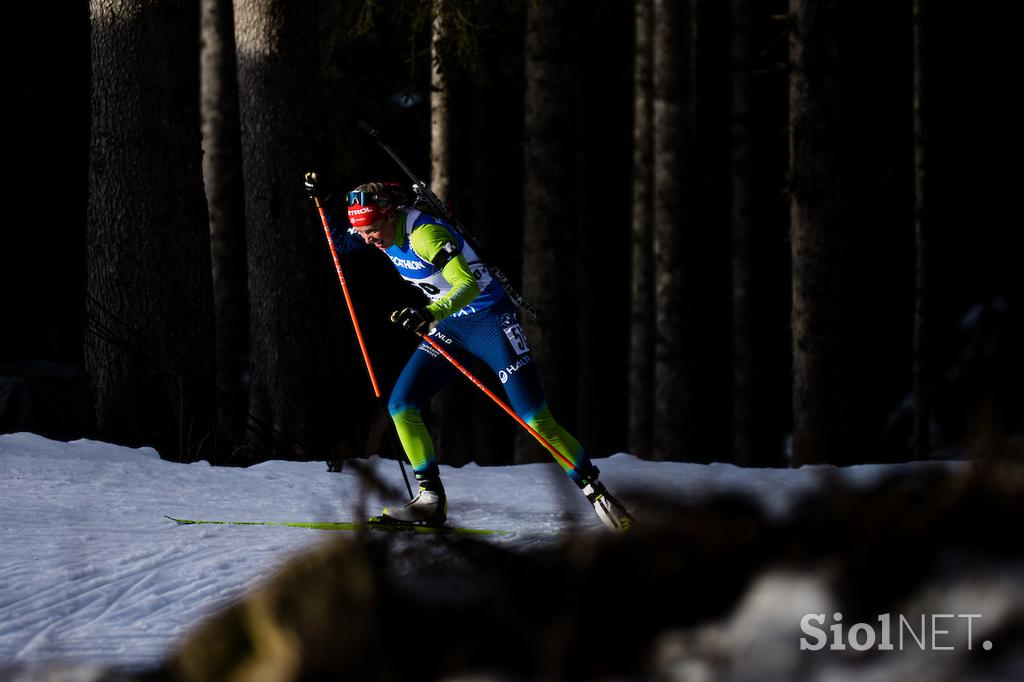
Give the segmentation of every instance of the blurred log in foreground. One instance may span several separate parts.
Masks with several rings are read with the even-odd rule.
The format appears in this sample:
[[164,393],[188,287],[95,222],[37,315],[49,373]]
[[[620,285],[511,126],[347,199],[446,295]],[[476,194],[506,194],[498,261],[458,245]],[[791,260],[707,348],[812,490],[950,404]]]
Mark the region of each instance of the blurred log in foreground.
[[[981,462],[896,473],[874,484],[845,487],[828,483],[799,500],[784,518],[772,517],[745,498],[713,496],[700,505],[670,508],[647,499],[648,528],[622,537],[582,535],[546,549],[514,552],[492,544],[431,536],[344,537],[296,559],[260,590],[210,620],[191,636],[158,673],[160,679],[188,681],[353,679],[366,680],[445,679],[514,680],[522,679],[787,680],[852,679],[870,668],[872,680],[1021,679],[1024,662],[1024,555],[1016,533],[1024,521],[1024,467],[1018,464]],[[837,612],[842,614],[840,639],[834,639]],[[889,614],[889,634],[883,632],[883,615]],[[801,650],[801,638],[813,649]]]

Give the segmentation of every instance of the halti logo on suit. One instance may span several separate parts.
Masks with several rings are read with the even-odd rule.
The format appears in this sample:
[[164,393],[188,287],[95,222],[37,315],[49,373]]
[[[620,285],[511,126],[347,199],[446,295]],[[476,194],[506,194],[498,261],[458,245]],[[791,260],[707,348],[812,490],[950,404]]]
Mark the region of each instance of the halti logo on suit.
[[520,359],[512,365],[498,372],[499,379],[503,385],[509,380],[510,376],[521,368],[531,363],[532,361],[532,356],[527,356]]

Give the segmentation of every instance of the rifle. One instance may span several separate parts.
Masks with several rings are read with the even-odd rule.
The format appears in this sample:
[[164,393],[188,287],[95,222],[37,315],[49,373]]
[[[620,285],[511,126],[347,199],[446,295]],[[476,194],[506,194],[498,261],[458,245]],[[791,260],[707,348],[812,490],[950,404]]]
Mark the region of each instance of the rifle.
[[497,280],[505,292],[517,307],[534,320],[538,319],[536,311],[514,286],[503,272],[491,262],[476,239],[460,221],[449,211],[447,207],[425,182],[418,178],[391,147],[382,140],[379,132],[360,119],[357,123],[358,127],[371,137],[395,162],[408,177],[411,182],[412,189],[417,198],[416,204],[426,204],[430,209],[430,213],[443,219],[456,230],[459,234],[483,260],[493,278]]

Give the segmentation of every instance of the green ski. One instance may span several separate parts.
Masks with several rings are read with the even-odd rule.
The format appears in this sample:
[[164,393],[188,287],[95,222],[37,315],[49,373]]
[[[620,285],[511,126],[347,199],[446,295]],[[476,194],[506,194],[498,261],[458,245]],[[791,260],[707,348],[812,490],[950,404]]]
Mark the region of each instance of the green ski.
[[495,535],[506,535],[509,531],[444,526],[438,527],[422,526],[398,523],[391,523],[371,520],[370,522],[291,522],[203,520],[181,519],[165,515],[165,517],[181,525],[226,525],[287,527],[337,531],[393,531],[432,534]]

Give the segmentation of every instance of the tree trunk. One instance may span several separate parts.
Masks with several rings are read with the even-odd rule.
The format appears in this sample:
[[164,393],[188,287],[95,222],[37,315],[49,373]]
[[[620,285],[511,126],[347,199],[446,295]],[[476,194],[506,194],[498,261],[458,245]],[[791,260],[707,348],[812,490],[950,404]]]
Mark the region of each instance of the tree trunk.
[[913,396],[914,414],[912,444],[915,457],[922,459],[927,457],[931,447],[930,436],[933,384],[931,373],[931,352],[930,329],[932,324],[930,278],[929,202],[930,198],[927,165],[929,112],[926,85],[928,0],[913,0],[913,110],[915,201],[915,240],[916,262],[913,352]]
[[338,284],[330,264],[322,231],[302,190],[303,173],[315,164],[319,147],[317,19],[314,3],[294,3],[281,0],[235,0],[235,16],[245,188],[250,306],[251,420],[249,439],[254,458],[320,455],[330,424],[338,422],[341,351],[334,339],[342,338],[337,330],[344,313],[339,309],[334,317],[328,313],[328,292],[336,295]]
[[[450,67],[449,56],[444,53],[446,21],[445,13],[447,3],[443,0],[433,0],[431,34],[431,94],[430,98],[431,132],[431,189],[446,203],[451,195],[452,157],[450,138],[452,114],[445,74]],[[469,390],[473,386],[459,377],[436,394],[431,402],[431,421],[433,440],[440,461],[445,464],[460,466],[472,460],[474,420],[466,420],[466,413],[458,405],[470,405]]]
[[840,127],[837,31],[838,0],[790,0],[791,19],[790,50],[790,166],[789,171],[793,276],[792,311],[794,383],[793,390],[793,459],[798,464],[819,462],[846,463],[850,455],[842,338],[842,315],[844,228],[842,217],[842,170],[840,160]]
[[[507,113],[505,99],[494,86],[488,85],[475,88],[470,101],[470,122],[468,126],[471,141],[467,169],[469,174],[467,184],[475,189],[468,194],[465,207],[471,217],[471,229],[490,253],[510,253],[511,248],[502,248],[515,229],[504,230],[493,214],[495,202],[506,195],[505,183],[495,180],[493,174],[496,161],[493,150],[485,143],[498,115]],[[512,462],[519,426],[472,385],[466,385],[470,397],[459,405],[468,412],[473,424],[473,460],[479,464],[505,465]],[[501,385],[492,374],[489,388],[501,395]],[[504,261],[505,272],[511,276],[509,261]],[[517,254],[513,264],[517,265],[521,262]],[[457,383],[469,383],[459,376]],[[506,151],[506,157],[513,153]]]
[[[628,3],[611,3],[599,11],[581,3],[573,7],[572,23],[578,45],[573,51],[577,183],[575,275],[578,294],[576,311],[577,331],[576,439],[585,444],[591,457],[601,457],[626,449],[628,435],[630,342],[631,326],[624,316],[630,314],[631,288],[621,277],[630,273],[632,235],[626,227],[631,219],[628,191],[618,193],[619,201],[609,200],[618,188],[631,188],[632,164],[630,136],[609,134],[609,121],[628,121],[632,112],[633,48],[627,36],[635,20],[635,8]],[[617,273],[620,283],[614,286],[609,278],[609,273]],[[622,317],[609,316],[613,310]]]
[[87,229],[87,312],[89,323],[84,359],[93,385],[99,437],[117,442],[154,445],[164,457],[187,459],[207,456],[215,421],[214,339],[208,220],[202,183],[198,62],[198,3],[93,0],[90,5],[92,32],[92,116]]
[[449,100],[445,80],[446,65],[442,47],[444,40],[445,18],[444,14],[446,5],[445,0],[433,0],[432,7],[431,42],[431,94],[430,98],[431,126],[431,188],[444,202],[449,198],[451,172],[450,165],[449,120]]
[[696,397],[694,393],[696,372],[695,339],[697,332],[695,321],[693,231],[695,227],[695,122],[693,87],[693,7],[691,2],[655,0],[654,47],[654,244],[656,309],[653,447],[654,456],[658,459],[691,457],[697,445]]
[[753,8],[750,0],[732,0],[733,37],[732,42],[732,164],[733,308],[733,453],[736,464],[748,466],[759,463],[757,451],[757,408],[756,387],[758,380],[756,373],[754,328],[755,311],[754,294],[754,219],[752,209],[752,131],[751,108],[752,85],[751,74],[753,30]]
[[631,306],[629,400],[629,451],[642,457],[652,452],[654,364],[654,256],[651,236],[654,223],[653,210],[654,177],[653,118],[653,66],[652,39],[654,10],[652,0],[638,0],[635,6],[634,101],[633,152]]
[[[538,321],[524,320],[524,326],[552,412],[565,428],[574,429],[576,342],[575,316],[577,296],[575,282],[564,274],[574,259],[576,233],[576,207],[574,198],[576,187],[574,115],[571,96],[573,80],[567,67],[571,62],[573,45],[569,35],[570,11],[563,5],[530,2],[527,7],[525,120],[524,125],[525,168],[523,247],[523,295],[537,309]],[[551,457],[530,436],[520,434],[516,450],[516,461],[546,461]]]
[[247,410],[245,376],[248,365],[248,308],[243,186],[238,104],[237,64],[235,56],[234,21],[231,0],[201,0],[201,111],[203,142],[203,173],[209,212],[209,224],[213,269],[213,285],[216,328],[217,386],[220,397],[218,420],[231,445],[238,446],[244,442]]

